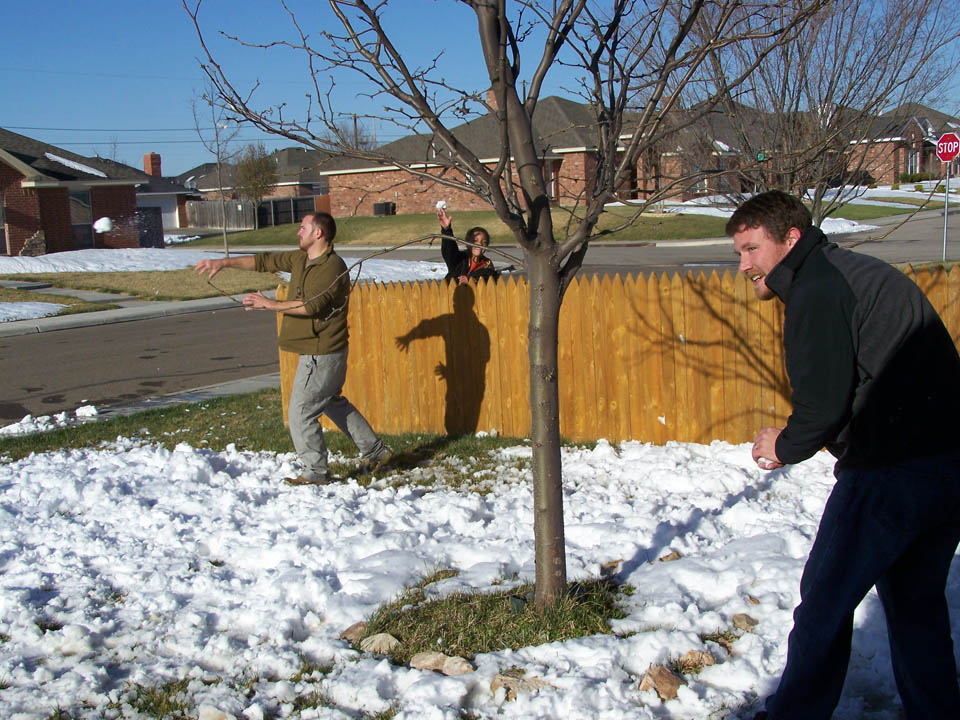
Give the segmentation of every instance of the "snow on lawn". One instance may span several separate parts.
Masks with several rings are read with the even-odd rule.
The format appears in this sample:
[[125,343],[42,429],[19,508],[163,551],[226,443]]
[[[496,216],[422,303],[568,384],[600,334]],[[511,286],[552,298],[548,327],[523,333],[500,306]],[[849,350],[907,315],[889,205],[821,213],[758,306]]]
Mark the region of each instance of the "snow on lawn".
[[20,421],[0,427],[0,435],[22,435],[45,431],[79,424],[96,418],[98,414],[97,408],[91,404],[76,409],[71,413],[65,411],[51,415],[34,416],[29,414],[23,417]]
[[28,302],[6,303],[0,302],[0,322],[12,321],[45,317],[55,315],[64,309],[64,305],[59,303],[39,302]]
[[[832,482],[832,460],[823,453],[804,463],[766,474],[751,461],[749,445],[670,443],[662,448],[636,442],[563,450],[567,570],[571,580],[599,577],[602,564],[622,560],[619,577],[635,589],[626,599],[627,618],[612,623],[614,634],[484,654],[474,658],[475,672],[457,677],[393,666],[377,656],[355,652],[338,634],[437,568],[454,568],[460,575],[430,586],[430,593],[500,590],[534,577],[529,446],[491,453],[487,495],[447,488],[359,487],[354,481],[322,488],[289,488],[278,481],[293,472],[293,455],[236,450],[216,452],[181,445],[172,450],[119,438],[114,444],[96,449],[50,452],[0,465],[0,681],[0,717],[45,720],[60,707],[71,718],[142,718],[130,705],[131,684],[152,687],[184,678],[191,718],[352,718],[396,708],[398,718],[460,719],[465,709],[477,718],[750,718],[782,669],[802,567]],[[850,675],[836,719],[894,720],[899,714],[881,611],[873,592],[858,610]],[[710,651],[717,663],[686,679],[675,700],[661,701],[654,691],[637,689],[649,665],[669,663],[692,649]],[[494,674],[515,666],[550,685],[509,702],[489,690]],[[743,612],[758,621],[727,650],[701,636],[733,628],[733,617]],[[333,704],[313,714],[295,710],[295,699],[318,690]],[[294,679],[304,660],[333,667],[317,684]],[[954,572],[949,584],[953,612],[960,612],[960,578]],[[680,560],[660,562],[672,550]]]

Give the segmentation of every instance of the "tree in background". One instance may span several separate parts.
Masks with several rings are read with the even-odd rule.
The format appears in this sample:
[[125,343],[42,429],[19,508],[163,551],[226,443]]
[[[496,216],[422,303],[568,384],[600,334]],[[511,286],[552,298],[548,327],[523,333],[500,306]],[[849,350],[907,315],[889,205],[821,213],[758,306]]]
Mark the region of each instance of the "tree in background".
[[[203,93],[191,101],[196,131],[205,149],[215,156],[218,193],[220,200],[220,220],[225,256],[229,258],[229,247],[226,228],[226,214],[225,177],[232,154],[230,148],[239,131],[239,126],[234,122],[233,117],[217,100],[215,85],[208,81]],[[203,127],[204,118],[200,116],[209,114],[210,127]]]
[[252,202],[254,210],[255,229],[259,229],[259,206],[262,199],[278,181],[274,158],[268,154],[262,142],[246,146],[239,154],[235,167],[235,188],[241,197]]
[[[184,1],[208,58],[204,65],[222,107],[260,129],[318,149],[399,168],[428,182],[468,191],[486,200],[511,231],[522,252],[530,290],[528,335],[537,607],[551,606],[566,589],[558,380],[558,323],[563,296],[582,263],[606,203],[633,197],[638,158],[666,140],[675,127],[666,121],[671,112],[695,97],[699,102],[684,122],[695,123],[723,98],[710,85],[705,63],[724,47],[746,41],[756,52],[756,59],[723,89],[734,89],[775,48],[799,34],[822,0],[796,0],[785,7],[767,1],[749,5],[739,0],[614,0],[602,4],[580,0],[462,0],[463,12],[472,14],[489,82],[485,87],[459,87],[440,72],[440,55],[420,68],[408,63],[389,26],[402,29],[409,21],[400,2],[392,13],[388,1],[327,0],[340,28],[326,30],[313,44],[290,8],[291,37],[268,43],[239,42],[248,47],[284,47],[302,53],[308,65],[309,105],[298,118],[287,108],[258,106],[250,88],[238,88],[212,55],[198,21],[200,2]],[[554,225],[547,183],[550,170],[537,146],[550,140],[536,137],[533,116],[550,70],[575,74],[576,92],[591,107],[597,177],[569,210],[566,222]],[[338,121],[329,92],[336,76],[348,73],[362,79],[388,112],[368,118],[428,137],[431,166],[385,155],[381,149],[331,145],[327,137]],[[451,129],[455,123],[487,113],[496,118],[501,150],[498,158],[481,160]],[[699,180],[690,173],[633,203],[633,211],[621,227],[634,221],[650,204]],[[485,101],[489,87],[496,103]],[[709,31],[702,17],[709,11]]]
[[[829,3],[813,18],[806,32],[777,47],[742,81],[742,70],[754,64],[757,52],[766,46],[758,38],[716,49],[711,58],[712,80],[724,97],[722,117],[737,138],[741,156],[749,160],[735,171],[747,192],[777,188],[810,199],[816,224],[851,199],[877,174],[876,156],[869,151],[871,140],[900,135],[906,118],[882,114],[907,103],[933,103],[955,75],[960,51],[960,17],[955,0],[836,0]],[[697,32],[710,33],[709,21]]]

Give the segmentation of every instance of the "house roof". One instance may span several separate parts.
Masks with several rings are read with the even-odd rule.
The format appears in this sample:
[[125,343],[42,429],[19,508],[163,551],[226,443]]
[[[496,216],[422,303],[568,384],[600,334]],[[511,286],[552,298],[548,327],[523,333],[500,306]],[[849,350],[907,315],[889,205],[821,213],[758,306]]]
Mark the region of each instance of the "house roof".
[[[538,155],[545,156],[553,152],[592,147],[596,144],[595,128],[597,120],[590,106],[551,95],[539,101],[534,111],[533,120]],[[453,136],[480,159],[499,158],[501,148],[499,123],[493,115],[487,113],[451,129]],[[413,134],[377,148],[376,154],[405,163],[436,163],[442,150],[432,134]],[[382,162],[338,156],[325,159],[319,168],[322,175],[339,174],[352,171],[382,167]]]
[[0,159],[25,176],[24,184],[28,186],[111,185],[132,185],[137,183],[136,170],[118,163],[110,163],[98,158],[88,158],[58,147],[0,128]]
[[960,131],[960,119],[951,116],[939,111],[917,103],[906,103],[880,116],[889,132],[889,136],[900,136],[911,121],[915,121],[924,133],[926,139],[935,142],[943,133]]
[[172,179],[153,176],[135,168],[116,161],[104,158],[96,158],[101,164],[112,168],[118,173],[123,172],[131,176],[139,181],[136,187],[137,194],[190,194],[194,192]]
[[[274,161],[274,171],[277,176],[276,185],[307,184],[323,183],[325,180],[317,169],[318,165],[326,159],[327,155],[319,151],[298,147],[291,147],[272,152],[269,157]],[[200,165],[177,176],[176,181],[199,192],[206,192],[218,190],[217,165],[214,161]],[[224,190],[233,188],[236,169],[235,165],[224,162],[222,165]]]

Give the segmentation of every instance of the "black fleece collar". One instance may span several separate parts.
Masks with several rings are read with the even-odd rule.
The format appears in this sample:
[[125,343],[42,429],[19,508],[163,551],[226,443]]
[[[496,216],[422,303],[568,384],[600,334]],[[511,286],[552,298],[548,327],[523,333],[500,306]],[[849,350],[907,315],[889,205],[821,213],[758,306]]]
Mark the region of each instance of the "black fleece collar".
[[812,226],[807,229],[789,252],[767,275],[765,279],[766,286],[777,295],[782,302],[786,302],[786,298],[797,272],[811,252],[817,247],[821,247],[827,243],[827,238],[819,228]]

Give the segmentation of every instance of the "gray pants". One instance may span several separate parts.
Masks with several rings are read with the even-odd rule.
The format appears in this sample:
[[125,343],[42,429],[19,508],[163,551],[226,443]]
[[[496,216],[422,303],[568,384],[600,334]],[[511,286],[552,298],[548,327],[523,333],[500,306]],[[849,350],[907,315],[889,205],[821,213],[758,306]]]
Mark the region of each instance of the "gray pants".
[[327,479],[327,449],[319,419],[324,413],[356,444],[364,460],[374,460],[386,451],[385,446],[361,414],[341,393],[346,376],[348,349],[324,355],[300,355],[291,393],[288,411],[290,433],[302,468],[301,476],[312,481]]

